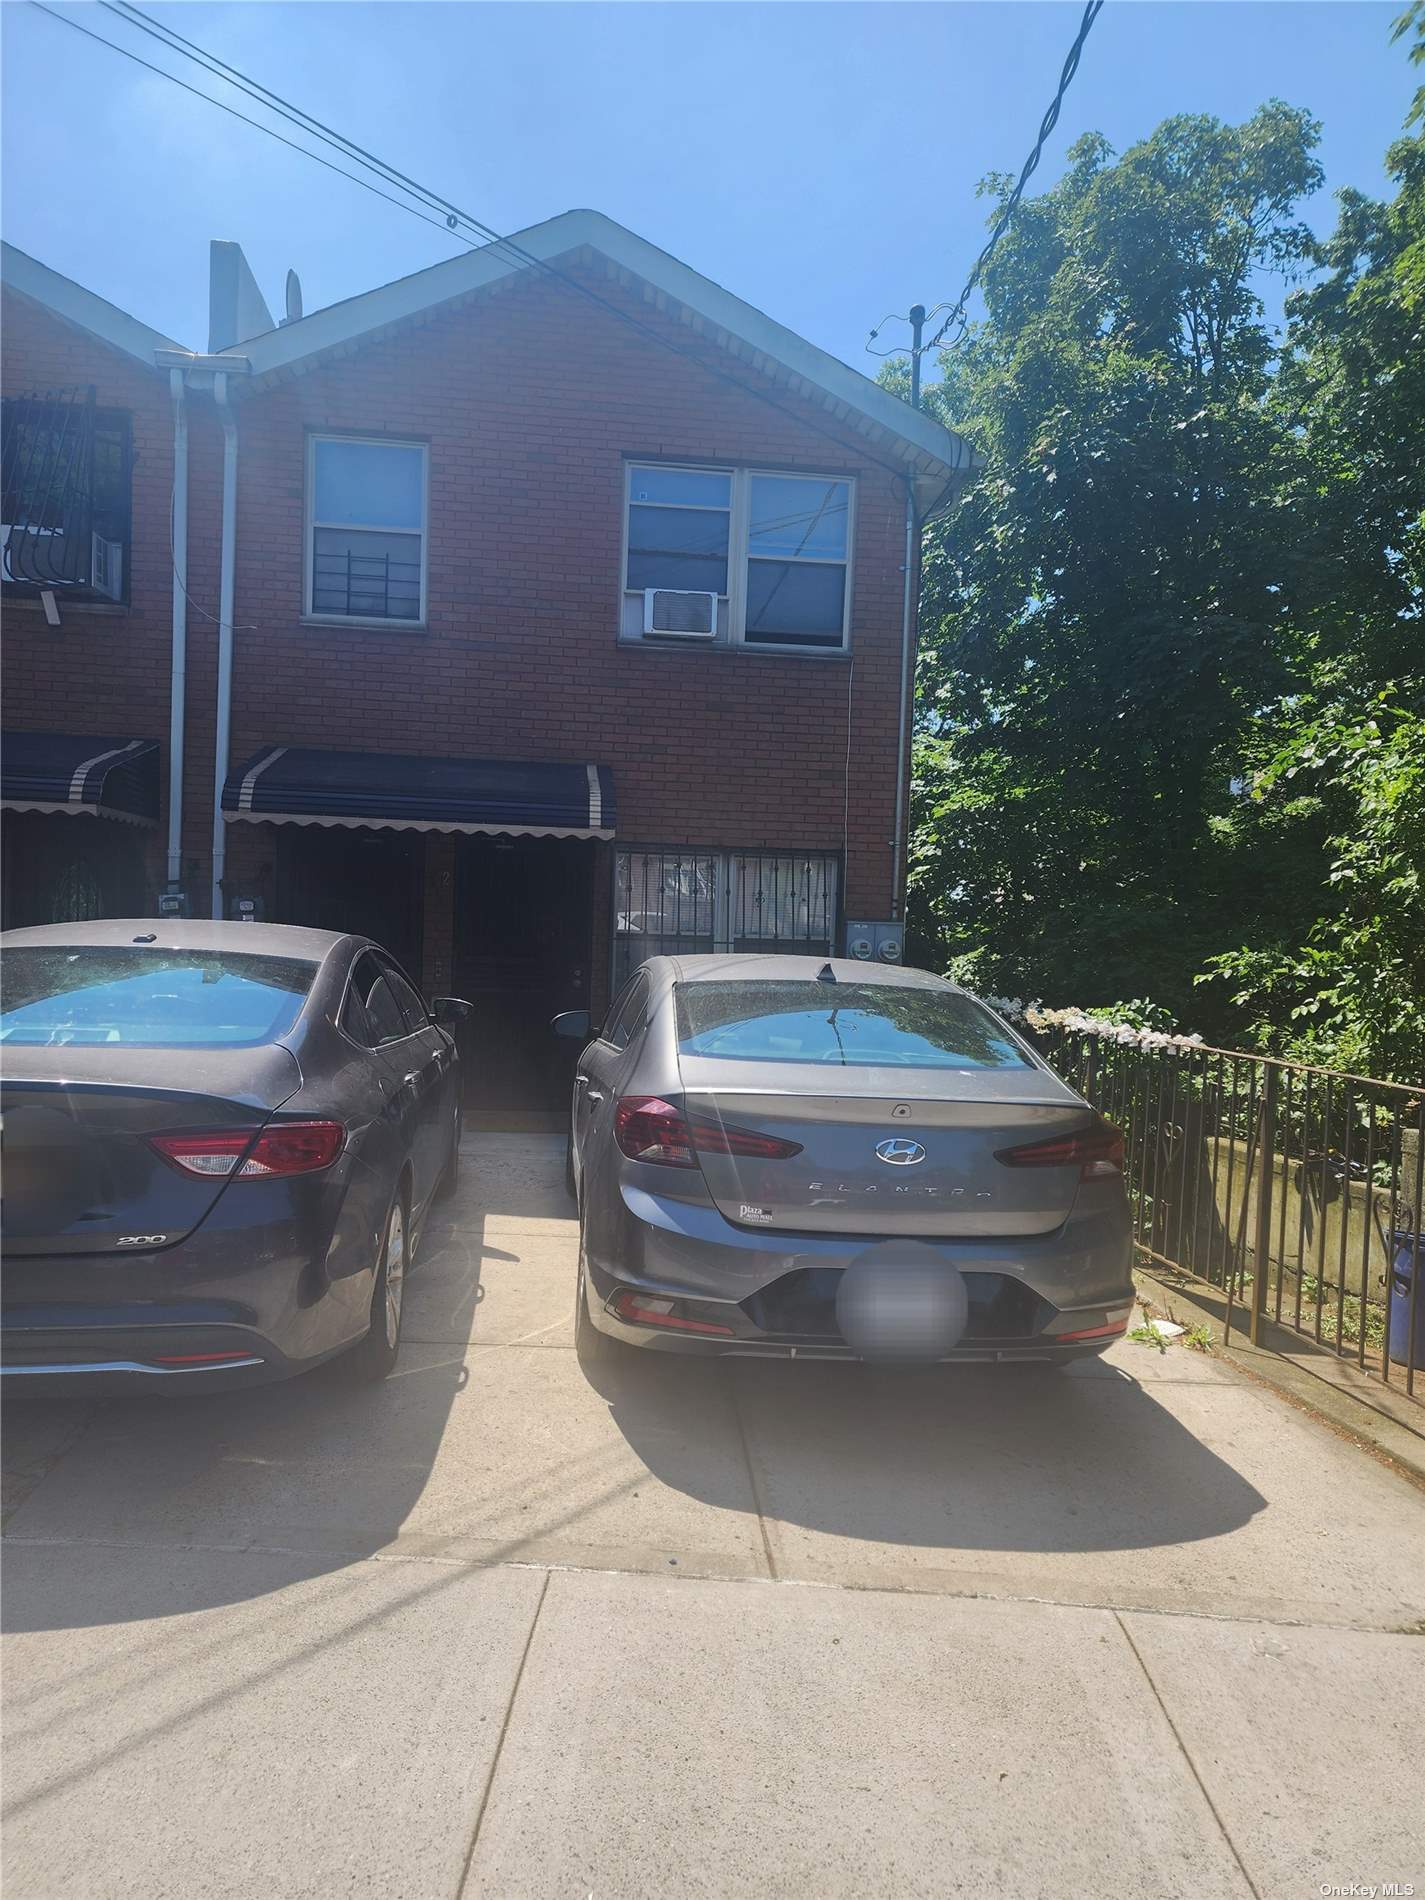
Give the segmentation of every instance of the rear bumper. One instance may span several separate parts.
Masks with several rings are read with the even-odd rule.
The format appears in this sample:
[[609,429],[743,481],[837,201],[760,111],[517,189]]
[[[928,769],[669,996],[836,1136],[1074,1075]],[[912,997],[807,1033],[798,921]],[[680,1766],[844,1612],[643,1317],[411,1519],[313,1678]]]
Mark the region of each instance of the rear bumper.
[[[607,1223],[592,1217],[585,1232],[590,1316],[601,1332],[647,1349],[710,1355],[853,1358],[834,1321],[835,1286],[841,1274],[875,1242],[870,1236],[770,1234],[736,1227],[711,1206],[668,1200],[625,1185]],[[943,1356],[948,1362],[1069,1361],[1100,1354],[1127,1330],[1133,1301],[1131,1225],[1125,1202],[1103,1196],[1099,1205],[1078,1210],[1051,1235],[1017,1239],[965,1237],[920,1242],[965,1276],[972,1300],[971,1323],[957,1348]],[[626,1294],[674,1301],[684,1327],[626,1321],[617,1310]],[[1059,1334],[1090,1334],[1065,1341]]]
[[147,1326],[35,1328],[6,1326],[0,1338],[0,1382],[7,1392],[36,1395],[131,1394],[150,1391],[178,1395],[268,1383],[294,1376],[331,1354],[296,1362],[262,1334],[241,1326]]
[[208,1391],[287,1378],[354,1344],[365,1329],[370,1299],[370,1272],[336,1272],[330,1228],[309,1219],[290,1219],[224,1229],[205,1225],[176,1246],[143,1255],[7,1256],[3,1264],[4,1297],[0,1328],[0,1379],[11,1391]]

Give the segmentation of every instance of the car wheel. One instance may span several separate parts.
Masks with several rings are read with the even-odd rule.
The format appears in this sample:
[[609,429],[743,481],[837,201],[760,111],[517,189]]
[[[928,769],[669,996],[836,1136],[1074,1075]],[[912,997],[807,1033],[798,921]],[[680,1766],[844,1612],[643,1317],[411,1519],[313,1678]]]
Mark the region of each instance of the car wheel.
[[435,1197],[438,1201],[444,1202],[452,1198],[458,1190],[461,1166],[461,1147],[462,1119],[457,1115],[454,1129],[449,1160],[437,1186]]
[[589,1312],[589,1291],[585,1260],[583,1221],[581,1216],[575,1319],[575,1346],[579,1363],[586,1368],[605,1366],[620,1357],[624,1349],[622,1342],[599,1330],[594,1324]]
[[349,1356],[348,1366],[353,1378],[360,1382],[380,1382],[390,1375],[398,1357],[407,1273],[410,1265],[409,1250],[410,1231],[404,1189],[399,1187],[386,1219],[379,1264],[373,1290],[368,1333]]

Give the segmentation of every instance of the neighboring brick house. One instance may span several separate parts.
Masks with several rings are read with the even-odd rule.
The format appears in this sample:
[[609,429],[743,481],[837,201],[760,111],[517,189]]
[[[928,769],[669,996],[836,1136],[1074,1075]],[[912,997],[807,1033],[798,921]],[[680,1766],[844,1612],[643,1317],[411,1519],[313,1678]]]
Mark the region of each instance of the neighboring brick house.
[[[191,353],[7,246],[4,261],[7,567],[5,685],[6,922],[156,909],[166,888],[208,915],[216,876],[226,912],[357,929],[382,939],[434,990],[470,995],[489,1031],[489,1090],[539,1093],[544,1019],[557,1007],[602,1006],[625,968],[659,948],[844,947],[846,920],[895,921],[902,906],[904,686],[908,656],[907,522],[950,499],[972,459],[963,441],[614,222],[577,210],[532,230],[306,317],[274,326],[236,246],[214,246],[211,353]],[[74,532],[34,471],[60,478],[65,429],[88,476]],[[176,730],[183,797],[175,813],[169,765]],[[231,727],[218,770],[220,704]]]

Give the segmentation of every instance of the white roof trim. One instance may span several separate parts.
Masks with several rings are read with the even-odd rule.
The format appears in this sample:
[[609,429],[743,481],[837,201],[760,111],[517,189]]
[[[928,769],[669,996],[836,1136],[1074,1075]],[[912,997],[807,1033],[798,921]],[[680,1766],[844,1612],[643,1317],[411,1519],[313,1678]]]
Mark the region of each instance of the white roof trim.
[[182,346],[8,243],[0,244],[0,281],[46,308],[65,321],[85,331],[154,369],[156,350],[182,351]]
[[[817,396],[835,413],[855,412],[862,433],[889,436],[907,462],[967,473],[976,465],[971,449],[963,439],[684,264],[596,211],[573,210],[513,235],[510,241],[546,263],[587,247],[652,287],[657,303],[669,298],[699,318],[712,339],[762,370],[780,368],[793,389]],[[493,244],[456,257],[236,345],[232,353],[248,358],[254,379],[295,372],[317,355],[350,348],[358,341],[449,302],[466,297],[531,268]]]

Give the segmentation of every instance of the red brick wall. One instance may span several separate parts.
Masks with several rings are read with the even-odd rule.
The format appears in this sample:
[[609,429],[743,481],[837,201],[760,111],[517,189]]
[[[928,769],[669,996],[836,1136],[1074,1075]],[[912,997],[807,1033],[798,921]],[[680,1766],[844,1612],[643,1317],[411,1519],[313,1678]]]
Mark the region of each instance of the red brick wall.
[[[846,910],[883,916],[890,902],[905,491],[856,434],[782,388],[771,391],[787,415],[666,353],[563,287],[542,278],[437,316],[267,390],[241,391],[238,569],[232,739],[235,760],[265,743],[604,762],[615,772],[621,839],[651,843],[847,849]],[[858,479],[850,662],[721,650],[648,651],[617,646],[624,458],[633,454],[852,473]],[[17,387],[93,379],[102,399],[135,410],[133,608],[125,615],[67,614],[58,634],[14,613],[7,643],[7,723],[167,734],[171,421],[166,383],[12,297],[7,303],[7,379]],[[304,433],[326,428],[426,439],[430,446],[429,626],[424,633],[302,624]],[[198,609],[216,614],[221,439],[211,401],[195,397],[191,432],[188,776],[184,851],[206,864],[211,826],[215,626]],[[743,382],[756,376],[600,273],[596,288]],[[235,868],[260,848],[240,825],[228,834]],[[849,713],[852,772],[845,800]]]
[[[6,729],[153,737],[164,743],[163,770],[166,779],[170,684],[171,600],[168,524],[172,482],[173,423],[166,378],[58,320],[22,296],[5,291],[1,300],[3,391],[8,396],[93,384],[99,405],[130,411],[134,452],[129,607],[60,603],[62,625],[51,629],[36,602],[7,599],[4,604],[3,718]],[[155,832],[146,838],[150,876],[155,886],[163,874],[163,837]]]

